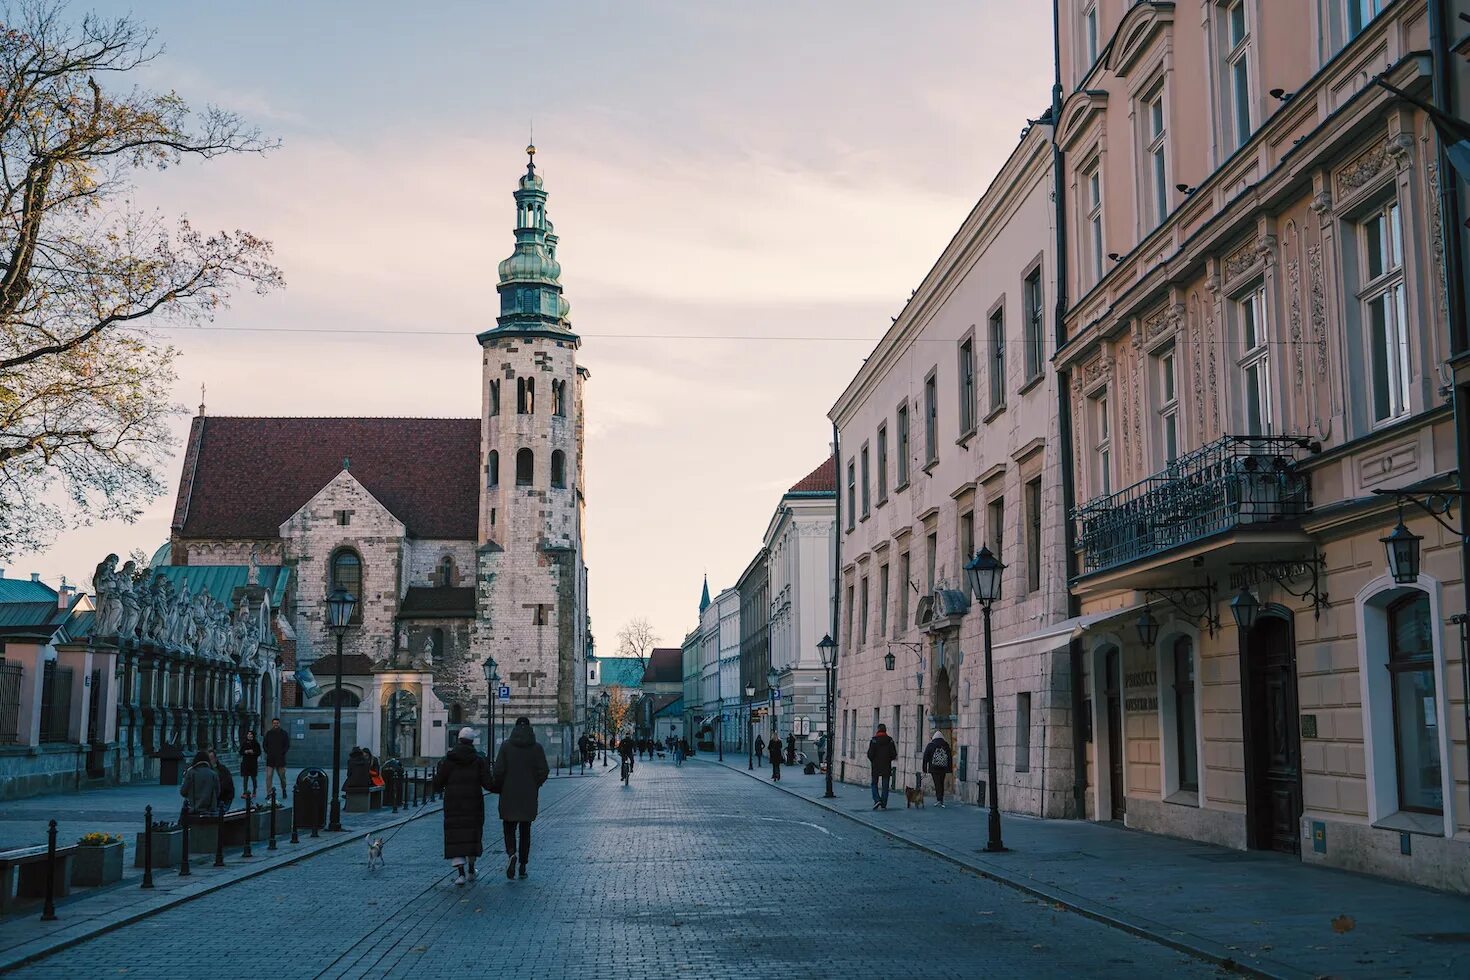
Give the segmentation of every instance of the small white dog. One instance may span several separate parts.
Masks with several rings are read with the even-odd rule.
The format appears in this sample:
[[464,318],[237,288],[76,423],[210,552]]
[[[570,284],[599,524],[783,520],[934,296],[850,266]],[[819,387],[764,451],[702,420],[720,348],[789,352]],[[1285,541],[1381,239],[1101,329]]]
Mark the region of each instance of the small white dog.
[[385,841],[381,838],[375,838],[370,834],[365,837],[367,846],[368,858],[367,869],[372,871],[385,866],[384,853]]

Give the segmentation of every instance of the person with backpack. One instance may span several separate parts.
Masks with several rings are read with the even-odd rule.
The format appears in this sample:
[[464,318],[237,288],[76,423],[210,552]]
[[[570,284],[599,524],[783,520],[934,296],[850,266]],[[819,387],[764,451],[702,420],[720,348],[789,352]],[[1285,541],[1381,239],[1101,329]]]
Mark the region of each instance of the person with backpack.
[[531,826],[538,814],[539,789],[548,779],[550,772],[544,750],[536,738],[528,717],[523,716],[516,719],[510,735],[500,746],[494,766],[494,781],[500,795],[499,813],[502,820],[504,843],[507,857],[506,876],[509,881],[518,872],[519,879],[526,879],[531,843]]
[[933,734],[923,753],[923,769],[930,774],[934,785],[937,807],[944,808],[945,789],[947,777],[952,770],[952,760],[951,747],[937,729]]
[[874,810],[886,810],[888,797],[891,787],[894,763],[898,755],[896,743],[887,733],[885,724],[879,723],[868,747],[867,756],[871,766],[871,787]]

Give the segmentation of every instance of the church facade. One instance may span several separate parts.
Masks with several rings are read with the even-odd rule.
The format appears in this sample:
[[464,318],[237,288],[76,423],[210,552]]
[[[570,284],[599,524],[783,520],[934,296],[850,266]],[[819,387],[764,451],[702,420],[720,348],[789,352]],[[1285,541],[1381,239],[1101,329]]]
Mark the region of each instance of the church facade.
[[[487,661],[491,659],[510,700],[496,704],[496,717],[528,715],[549,751],[573,743],[581,731],[589,631],[583,527],[585,512],[583,389],[589,373],[576,362],[580,341],[570,326],[544,184],[528,146],[529,162],[514,194],[517,210],[514,253],[499,265],[500,316],[476,338],[482,353],[482,386],[478,419],[218,417],[199,412],[189,434],[170,539],[170,561],[182,566],[279,565],[291,571],[277,622],[285,667],[296,667],[279,703],[309,708],[341,703],[355,712],[356,740],[386,757],[432,757],[442,753],[452,730],[488,722]],[[326,623],[324,599],[339,584],[359,599],[343,642],[342,689],[336,690],[336,641]]]

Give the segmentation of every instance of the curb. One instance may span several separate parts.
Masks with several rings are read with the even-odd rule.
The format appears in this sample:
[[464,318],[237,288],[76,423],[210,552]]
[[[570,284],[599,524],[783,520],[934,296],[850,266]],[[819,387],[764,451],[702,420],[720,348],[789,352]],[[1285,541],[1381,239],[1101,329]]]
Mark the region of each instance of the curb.
[[[1120,918],[1106,906],[1058,888],[1050,888],[981,864],[947,848],[922,842],[838,807],[821,798],[815,799],[761,777],[758,773],[713,760],[698,760],[745,775],[762,784],[813,805],[985,878],[1116,929],[1214,964],[1228,971],[1265,980],[1311,980],[1319,975],[1311,971],[1273,962],[1268,965],[1242,961],[1237,952],[1217,943],[1145,919],[1129,920]],[[834,781],[834,785],[855,786]]]

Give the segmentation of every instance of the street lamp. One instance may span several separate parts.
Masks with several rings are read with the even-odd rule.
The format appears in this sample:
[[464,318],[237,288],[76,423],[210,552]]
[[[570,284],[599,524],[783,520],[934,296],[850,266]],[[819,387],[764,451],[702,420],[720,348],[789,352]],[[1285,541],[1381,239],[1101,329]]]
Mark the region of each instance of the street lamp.
[[1253,594],[1243,586],[1232,599],[1230,605],[1233,618],[1241,634],[1248,634],[1255,623],[1259,612],[1259,602]]
[[768,684],[768,720],[770,724],[773,737],[778,734],[775,723],[774,706],[775,695],[780,676],[778,672],[773,667],[768,670],[767,676]]
[[1379,540],[1385,545],[1389,571],[1396,584],[1409,585],[1417,582],[1420,570],[1420,550],[1423,538],[1409,531],[1404,524],[1400,513],[1397,525],[1390,534]]
[[753,700],[756,689],[754,685],[746,685],[745,689],[747,718],[748,770],[753,770],[753,759],[754,755],[753,744],[753,719],[752,714]]
[[1135,628],[1141,644],[1146,648],[1152,648],[1157,640],[1160,624],[1152,614],[1150,607],[1146,606],[1136,622]]
[[984,849],[988,852],[1004,851],[998,802],[997,769],[995,727],[995,704],[993,686],[993,654],[991,617],[992,605],[1000,596],[1004,565],[985,545],[965,567],[973,592],[982,607],[986,698],[990,709],[986,712],[986,728],[988,772],[990,787],[990,806],[988,826],[988,840]]
[[717,725],[716,732],[717,760],[723,763],[724,719],[724,708],[722,690],[722,681],[723,665],[717,645],[716,650],[716,702],[717,712],[716,719]]
[[608,767],[607,750],[607,743],[609,736],[608,730],[609,726],[609,693],[605,690],[600,693],[598,703],[601,710],[603,723],[602,756],[602,767]]
[[496,685],[498,680],[497,663],[491,656],[487,656],[482,666],[487,685],[487,743],[487,758],[494,760],[494,711],[497,689]]
[[357,598],[338,585],[326,599],[328,625],[335,632],[337,653],[334,701],[333,769],[332,795],[328,831],[341,831],[340,810],[341,720],[343,690],[343,642],[345,630],[352,618]]
[[833,783],[833,762],[832,758],[833,740],[832,736],[834,707],[833,703],[837,657],[837,644],[828,633],[817,645],[826,676],[826,778],[824,798],[834,798]]

